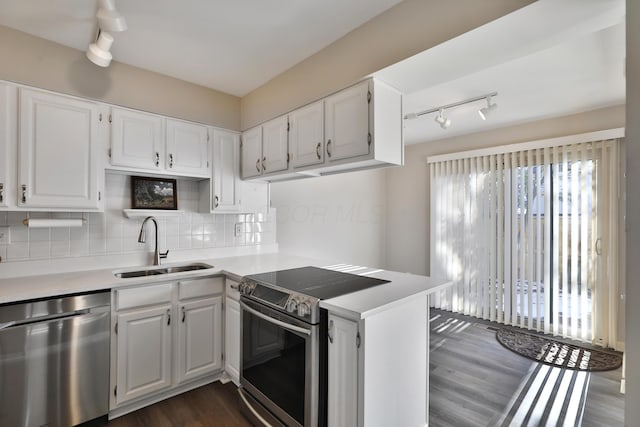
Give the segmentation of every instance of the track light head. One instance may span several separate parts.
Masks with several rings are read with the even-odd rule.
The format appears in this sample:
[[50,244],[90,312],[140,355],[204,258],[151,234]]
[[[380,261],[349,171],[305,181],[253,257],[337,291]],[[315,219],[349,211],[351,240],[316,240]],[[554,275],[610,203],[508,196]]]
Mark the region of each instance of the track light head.
[[95,64],[102,67],[108,67],[112,59],[110,49],[114,39],[108,32],[99,32],[96,42],[89,45],[86,55],[89,60]]
[[125,19],[115,8],[114,0],[99,0],[99,8],[96,15],[98,22],[99,28],[104,31],[111,32],[118,32],[125,31],[128,27]]
[[486,120],[488,115],[489,115],[497,108],[497,104],[493,103],[492,105],[491,101],[491,96],[486,96],[487,106],[478,110],[478,114],[479,114],[482,120]]
[[442,129],[447,129],[451,124],[451,120],[445,117],[444,116],[444,110],[440,109],[438,114],[435,119],[435,121],[439,124]]

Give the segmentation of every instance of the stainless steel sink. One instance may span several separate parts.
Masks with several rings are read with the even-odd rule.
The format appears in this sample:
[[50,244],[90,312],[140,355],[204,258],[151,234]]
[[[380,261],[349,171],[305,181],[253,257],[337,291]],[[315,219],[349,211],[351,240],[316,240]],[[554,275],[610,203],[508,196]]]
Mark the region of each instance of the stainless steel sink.
[[136,270],[120,271],[114,272],[114,275],[119,278],[129,278],[149,276],[159,275],[199,270],[212,268],[214,266],[202,263],[191,263],[193,264],[178,265],[162,267],[158,266],[151,268],[140,270]]

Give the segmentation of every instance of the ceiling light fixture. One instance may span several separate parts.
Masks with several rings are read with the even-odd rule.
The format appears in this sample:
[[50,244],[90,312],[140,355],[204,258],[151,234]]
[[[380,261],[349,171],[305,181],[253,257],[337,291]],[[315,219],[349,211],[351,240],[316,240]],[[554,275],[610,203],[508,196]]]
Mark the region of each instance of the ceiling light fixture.
[[447,129],[451,124],[451,120],[448,118],[444,117],[444,110],[440,108],[438,116],[436,116],[435,121],[439,124],[442,129]]
[[125,31],[128,27],[125,19],[115,8],[114,0],[99,0],[99,8],[96,16],[98,20],[98,25],[102,31],[113,32],[118,32]]
[[110,32],[119,32],[127,29],[126,19],[115,9],[114,0],[98,0],[99,9],[96,14],[98,22],[98,29],[95,42],[90,44],[87,50],[86,55],[89,60],[95,64],[102,67],[108,67],[112,59],[112,55],[110,52],[114,39]]
[[478,110],[478,113],[482,120],[486,120],[488,115],[489,115],[497,108],[497,104],[491,102],[492,95],[486,96],[487,106]]
[[496,91],[488,94],[441,106],[413,113],[409,113],[404,116],[405,120],[415,119],[421,116],[437,112],[439,113],[434,120],[440,125],[442,129],[447,129],[451,124],[451,119],[444,117],[444,110],[446,110],[463,105],[483,100],[487,100],[487,107],[483,108],[478,111],[483,119],[485,121],[487,115],[497,108],[497,104],[491,102],[491,98],[495,97],[499,94]]
[[103,32],[99,32],[96,42],[89,45],[89,47],[86,53],[88,59],[95,64],[102,67],[108,67],[112,59],[112,54],[109,52],[114,39],[109,33]]

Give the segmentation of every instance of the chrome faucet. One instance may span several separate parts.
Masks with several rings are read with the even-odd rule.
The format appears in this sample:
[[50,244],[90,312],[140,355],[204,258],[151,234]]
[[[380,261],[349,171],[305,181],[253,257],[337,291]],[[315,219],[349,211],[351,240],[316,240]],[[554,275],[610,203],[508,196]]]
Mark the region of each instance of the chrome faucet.
[[154,260],[153,265],[160,265],[160,259],[164,259],[168,257],[169,250],[163,253],[159,253],[158,248],[158,226],[156,218],[152,216],[147,216],[142,223],[138,239],[138,243],[145,243],[146,240],[145,225],[148,220],[152,221],[155,227],[155,243]]

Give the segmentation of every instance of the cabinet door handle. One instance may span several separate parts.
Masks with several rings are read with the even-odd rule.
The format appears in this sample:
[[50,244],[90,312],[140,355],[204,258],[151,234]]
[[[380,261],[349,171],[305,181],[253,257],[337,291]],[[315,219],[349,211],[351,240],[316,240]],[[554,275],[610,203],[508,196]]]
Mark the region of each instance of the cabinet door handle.
[[170,152],[169,157],[169,167],[172,168],[174,163],[173,153],[172,155]]
[[239,291],[239,286],[237,285],[230,285],[230,288],[234,290]]
[[158,167],[160,163],[160,156],[159,152],[155,152],[155,166]]
[[183,305],[182,310],[182,323],[184,323],[186,318],[186,315],[185,308]]
[[329,343],[333,343],[333,329],[334,325],[333,324],[333,320],[329,321],[327,336],[328,334]]
[[22,185],[22,195],[21,197],[23,205],[25,202],[26,204],[27,195],[26,197],[27,191],[27,187],[26,185]]
[[316,150],[317,159],[320,160],[321,160],[321,151],[320,153],[321,147],[321,142],[317,143]]
[[260,160],[259,158],[256,162],[256,168],[258,172],[262,171],[260,169],[259,163],[260,165]]
[[170,309],[167,309],[167,325],[170,325],[171,323],[171,314]]
[[3,203],[4,197],[4,184],[2,183],[0,183],[0,203]]
[[266,171],[266,167],[265,165],[266,161],[266,157],[263,157],[262,162],[262,167],[263,171]]
[[332,142],[330,138],[327,142],[327,146],[326,149],[328,157],[331,158],[331,144]]
[[218,208],[219,206],[219,197],[216,195],[214,198],[214,208]]

